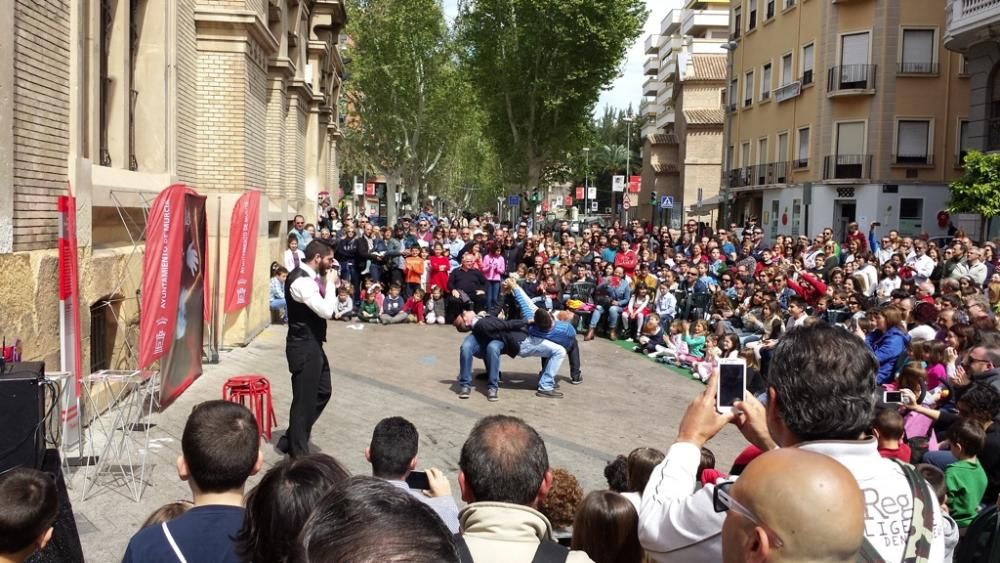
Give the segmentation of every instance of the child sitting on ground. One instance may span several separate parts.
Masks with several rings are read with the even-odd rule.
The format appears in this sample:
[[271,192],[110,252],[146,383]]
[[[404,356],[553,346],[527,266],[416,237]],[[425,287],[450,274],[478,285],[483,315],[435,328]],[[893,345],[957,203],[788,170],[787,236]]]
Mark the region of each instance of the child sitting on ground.
[[403,311],[404,301],[400,295],[401,291],[401,287],[397,284],[392,284],[389,289],[389,294],[384,298],[380,318],[381,324],[394,324],[405,323],[408,317],[407,313]]
[[663,347],[657,347],[655,357],[658,362],[665,363],[676,358],[679,354],[688,354],[688,348],[687,343],[683,340],[683,336],[687,329],[687,325],[686,321],[678,319],[673,321],[670,325],[670,333]]
[[638,340],[638,345],[633,347],[633,351],[646,354],[653,359],[659,354],[658,349],[665,348],[666,343],[663,330],[661,326],[659,316],[655,313],[650,314],[641,330]]
[[631,337],[634,341],[638,341],[641,331],[645,324],[644,318],[651,312],[651,298],[649,294],[649,289],[643,283],[637,286],[636,291],[623,311],[621,317],[626,337]]
[[269,291],[269,298],[270,310],[279,312],[281,316],[281,323],[287,323],[287,305],[284,292],[284,287],[288,272],[289,271],[276,263],[272,265],[272,276]]
[[402,311],[408,315],[407,319],[409,323],[424,324],[424,301],[425,293],[423,289],[417,288],[406,302]]
[[376,299],[376,293],[370,293],[365,296],[361,304],[358,316],[360,321],[364,322],[375,323],[379,323],[379,314],[380,308]]
[[55,481],[50,475],[34,469],[24,468],[16,468],[0,476],[0,505],[4,514],[0,521],[0,560],[20,563],[24,561],[38,550],[44,549],[52,537],[54,524],[57,518],[59,505]]
[[688,352],[685,354],[677,354],[678,363],[689,364],[703,359],[705,354],[706,340],[709,330],[707,321],[699,319],[693,325],[685,325],[685,334],[681,337],[688,347]]
[[435,285],[431,287],[430,295],[427,298],[425,303],[426,319],[427,324],[445,324],[445,301],[442,293],[442,289],[439,286]]
[[948,435],[952,453],[957,461],[947,466],[945,473],[948,496],[947,504],[949,512],[960,528],[968,527],[977,515],[979,506],[983,499],[987,484],[987,476],[977,457],[985,444],[985,432],[980,424],[970,419],[960,419],[949,428]]
[[910,463],[911,451],[908,445],[903,443],[904,429],[904,419],[895,408],[890,407],[883,409],[876,413],[872,425],[872,432],[878,442],[878,451],[881,457],[885,458],[896,459],[904,463]]
[[343,287],[338,290],[337,300],[333,318],[333,320],[345,321],[350,321],[354,315],[354,307],[353,300],[347,288]]
[[719,337],[713,334],[706,335],[706,342],[702,359],[688,358],[686,362],[691,369],[693,375],[703,382],[706,382],[714,369],[718,364],[718,360],[723,357],[723,353],[719,345]]

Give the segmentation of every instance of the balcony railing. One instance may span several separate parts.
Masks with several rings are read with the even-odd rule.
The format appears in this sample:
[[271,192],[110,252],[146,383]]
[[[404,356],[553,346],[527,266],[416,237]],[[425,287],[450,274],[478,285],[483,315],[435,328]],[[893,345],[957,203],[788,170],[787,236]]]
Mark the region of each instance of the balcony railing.
[[929,154],[917,155],[904,155],[892,154],[892,161],[894,165],[898,165],[905,166],[909,165],[916,166],[922,166],[933,165],[933,156]]
[[872,155],[868,154],[844,154],[840,155],[832,155],[824,157],[823,179],[862,179],[871,177]]
[[898,74],[921,74],[936,75],[938,72],[938,63],[926,62],[902,62],[898,64],[897,71]]
[[831,67],[828,72],[828,92],[832,93],[856,90],[869,91],[873,91],[876,86],[877,65],[869,64],[854,64]]
[[801,81],[802,87],[813,83],[813,71],[814,70],[811,69],[803,71]]
[[753,165],[730,170],[728,175],[729,187],[739,187],[758,186],[787,183],[788,177],[789,163],[785,161]]
[[964,50],[977,43],[985,41],[991,41],[988,34],[980,33],[985,29],[1000,22],[1000,0],[948,0],[946,8],[946,30],[944,34],[944,42],[946,47],[952,50]]
[[798,80],[785,85],[781,86],[774,91],[774,100],[779,103],[798,96],[801,92],[801,84]]
[[803,169],[809,167],[809,158],[799,158],[792,161],[792,165],[794,169]]

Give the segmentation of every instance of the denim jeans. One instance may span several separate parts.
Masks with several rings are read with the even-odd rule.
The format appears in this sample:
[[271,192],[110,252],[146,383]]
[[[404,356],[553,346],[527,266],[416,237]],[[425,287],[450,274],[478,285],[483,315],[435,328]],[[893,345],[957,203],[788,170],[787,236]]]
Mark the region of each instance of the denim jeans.
[[498,340],[491,341],[485,350],[481,348],[478,341],[474,335],[468,334],[462,344],[460,350],[460,371],[458,382],[460,386],[472,386],[472,374],[473,358],[480,358],[484,360],[489,380],[489,388],[497,389],[499,380],[499,358],[503,348],[503,342]]
[[537,337],[530,336],[521,342],[519,357],[534,357],[547,358],[548,361],[539,380],[538,389],[544,391],[553,390],[555,385],[555,377],[567,355],[566,350],[561,346],[550,341]]
[[[609,330],[617,330],[618,322],[620,316],[624,308],[616,304],[612,304],[607,310],[609,322],[608,323]],[[605,310],[604,306],[598,304],[591,315],[590,328],[596,328],[598,325]]]
[[275,311],[282,311],[282,320],[287,322],[287,308],[285,299],[272,298],[270,301],[270,310]]
[[486,291],[486,311],[493,311],[494,306],[498,304],[501,286],[501,281],[488,281]]

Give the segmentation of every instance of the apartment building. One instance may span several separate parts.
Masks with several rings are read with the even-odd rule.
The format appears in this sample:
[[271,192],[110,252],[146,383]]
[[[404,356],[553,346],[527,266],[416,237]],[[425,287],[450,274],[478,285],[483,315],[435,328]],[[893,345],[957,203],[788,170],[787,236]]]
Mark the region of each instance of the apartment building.
[[968,77],[970,84],[970,103],[967,126],[964,132],[964,148],[991,151],[1000,150],[1000,0],[948,0],[946,6],[946,27],[944,35],[945,47],[962,55],[961,62],[962,70]]
[[[648,57],[644,68],[647,75],[643,88],[645,99],[639,110],[649,119],[643,131],[644,144],[642,178],[642,191],[637,198],[639,206],[638,217],[659,219],[677,226],[689,216],[701,216],[713,213],[718,197],[718,177],[721,171],[723,122],[722,93],[726,84],[726,61],[724,47],[728,36],[729,0],[711,1],[688,0],[682,8],[670,10],[661,22],[660,33],[649,36],[645,43]],[[673,196],[674,207],[660,214],[649,202],[652,191],[659,196]]]
[[253,302],[257,303],[213,327],[230,343],[244,343],[268,323],[268,264],[279,255],[288,222],[298,211],[315,217],[317,193],[337,186],[338,100],[344,69],[337,45],[347,16],[341,0],[11,0],[0,9],[0,67],[0,263],[0,334],[23,339],[25,360],[45,360],[49,369],[59,370],[58,233],[57,196],[73,193],[77,202],[84,369],[133,368],[145,214],[158,193],[172,183],[184,182],[208,197],[209,271],[213,281],[225,280],[225,259],[215,271],[213,262],[227,249],[229,217],[236,198],[249,187],[263,191]]
[[958,55],[944,49],[945,0],[734,0],[730,20],[730,71],[727,91],[726,170],[723,186],[728,195],[728,222],[741,223],[753,215],[763,224],[767,236],[812,234],[831,226],[841,238],[849,222],[856,221],[865,226],[873,220],[907,235],[944,233],[936,218],[949,201],[948,183],[961,174],[961,156],[967,138],[969,79]]

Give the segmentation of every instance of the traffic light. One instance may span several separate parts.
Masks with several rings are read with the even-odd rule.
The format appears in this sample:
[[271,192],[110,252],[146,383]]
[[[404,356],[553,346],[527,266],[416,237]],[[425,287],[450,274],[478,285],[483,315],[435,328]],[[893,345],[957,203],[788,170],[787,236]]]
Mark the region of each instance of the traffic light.
[[656,205],[657,199],[657,193],[654,191],[652,191],[650,197],[650,204],[652,205]]

